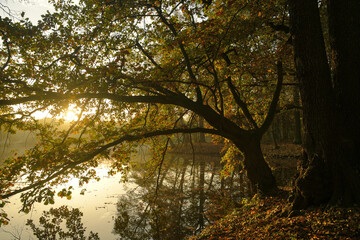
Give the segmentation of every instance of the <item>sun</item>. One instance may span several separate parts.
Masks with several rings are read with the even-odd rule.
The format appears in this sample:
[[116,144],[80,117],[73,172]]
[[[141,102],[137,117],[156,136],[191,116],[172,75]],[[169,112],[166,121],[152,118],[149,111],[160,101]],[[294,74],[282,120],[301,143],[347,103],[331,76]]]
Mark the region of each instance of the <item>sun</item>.
[[65,114],[64,119],[67,121],[74,121],[78,120],[78,115],[75,111],[71,110],[67,110],[67,112]]
[[79,109],[75,108],[77,107],[73,105],[69,105],[69,106],[65,113],[60,116],[60,117],[66,121],[70,122],[73,121],[77,121],[79,117],[80,112]]

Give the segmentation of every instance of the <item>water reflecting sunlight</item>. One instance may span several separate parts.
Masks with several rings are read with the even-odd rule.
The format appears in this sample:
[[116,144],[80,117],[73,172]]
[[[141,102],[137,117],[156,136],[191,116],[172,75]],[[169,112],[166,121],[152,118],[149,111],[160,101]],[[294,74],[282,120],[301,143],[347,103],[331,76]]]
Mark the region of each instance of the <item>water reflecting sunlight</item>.
[[[35,224],[39,224],[39,219],[44,211],[66,205],[73,209],[77,208],[83,213],[82,222],[86,228],[86,235],[91,231],[99,234],[100,239],[110,240],[115,239],[183,239],[199,232],[208,224],[220,218],[234,202],[248,197],[250,193],[249,184],[243,175],[237,173],[225,178],[221,178],[220,155],[196,155],[194,159],[192,155],[180,155],[168,154],[160,171],[154,171],[153,167],[147,166],[148,161],[138,160],[137,164],[130,170],[128,182],[123,183],[121,173],[109,177],[107,173],[109,169],[106,163],[100,164],[96,171],[101,180],[99,181],[93,180],[83,187],[77,187],[78,180],[74,179],[66,184],[58,187],[57,192],[70,186],[74,187],[71,201],[64,198],[56,197],[54,205],[35,204],[29,214],[18,213],[21,203],[18,196],[11,197],[11,203],[3,207],[10,217],[10,224],[0,228],[0,239],[4,240],[11,239],[37,239],[32,233],[32,229],[26,225],[27,219],[32,219]],[[82,188],[86,188],[85,194],[81,195]]]

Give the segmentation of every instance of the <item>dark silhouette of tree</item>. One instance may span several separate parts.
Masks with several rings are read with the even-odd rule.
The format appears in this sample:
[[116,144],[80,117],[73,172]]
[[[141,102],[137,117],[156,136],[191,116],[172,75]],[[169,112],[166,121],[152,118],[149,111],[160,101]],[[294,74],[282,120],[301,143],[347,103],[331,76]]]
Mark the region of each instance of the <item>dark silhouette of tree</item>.
[[[302,1],[290,0],[291,30],[293,37],[296,70],[300,85],[301,98],[303,106],[303,113],[305,133],[304,141],[304,157],[302,161],[300,173],[295,182],[293,208],[298,209],[305,208],[312,205],[332,204],[350,206],[360,203],[360,168],[359,161],[360,157],[359,126],[360,113],[359,109],[360,73],[360,44],[355,40],[360,38],[360,19],[358,15],[360,8],[360,2],[355,0],[340,1],[336,0],[322,1],[310,0]],[[327,24],[322,25],[320,20],[324,20]]]

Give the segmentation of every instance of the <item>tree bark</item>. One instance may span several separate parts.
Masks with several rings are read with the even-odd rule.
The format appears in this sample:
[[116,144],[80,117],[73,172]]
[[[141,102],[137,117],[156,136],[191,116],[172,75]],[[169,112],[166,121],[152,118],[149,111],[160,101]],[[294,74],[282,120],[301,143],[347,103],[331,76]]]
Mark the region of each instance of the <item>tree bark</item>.
[[[360,157],[360,128],[359,126],[360,116],[360,43],[355,39],[360,39],[360,19],[359,15],[360,9],[360,2],[356,0],[346,0],[342,1],[336,0],[328,0],[329,30],[329,37],[332,51],[331,53],[332,59],[333,79],[335,92],[337,101],[338,111],[341,115],[342,131],[343,137],[342,141],[352,143],[347,147],[355,151],[357,156]],[[355,161],[351,163],[359,168],[359,158],[355,158]]]
[[339,152],[338,161],[334,167],[334,191],[331,202],[346,205],[359,204],[360,202],[360,137],[360,128],[359,124],[360,118],[360,55],[360,44],[354,39],[360,39],[360,19],[359,15],[360,9],[360,1],[356,0],[328,0],[329,35],[332,52],[332,63],[334,87],[337,103],[337,114],[339,115],[340,133],[338,147],[340,147]]
[[263,155],[260,144],[260,137],[256,136],[248,140],[245,146],[239,146],[235,143],[238,147],[244,154],[244,168],[251,183],[256,186],[258,190],[267,195],[271,195],[277,188],[276,182],[271,170],[264,158]]
[[[333,48],[332,57],[335,61],[330,72],[320,19],[317,0],[289,0],[291,29],[293,38],[295,57],[295,63],[303,107],[303,115],[305,135],[304,140],[304,154],[299,175],[295,181],[292,209],[302,209],[313,205],[318,206],[324,204],[351,205],[360,203],[359,152],[358,148],[359,144],[357,138],[359,131],[359,110],[357,112],[359,96],[353,92],[353,88],[359,89],[359,65],[353,66],[349,59],[358,64],[359,56],[359,44],[353,46],[354,52],[344,50],[345,39],[339,42],[339,47]],[[350,24],[354,27],[359,18],[350,8],[359,9],[360,2],[355,0],[342,1],[336,0],[330,0],[329,10],[330,34],[336,32],[335,26],[341,22]],[[359,32],[360,28],[345,27],[347,31],[341,31],[341,38],[346,38],[357,35],[349,31]],[[349,63],[351,67],[358,69],[350,71]],[[339,7],[341,13],[337,13]],[[348,18],[352,20],[342,20]],[[333,41],[337,38],[333,36]],[[352,56],[344,56],[348,54]]]
[[[301,126],[301,122],[300,111],[297,109],[295,109],[294,112],[294,134],[294,144],[300,144],[302,143]],[[300,106],[300,98],[299,93],[298,86],[294,86],[293,89],[293,97],[294,105],[296,106]]]

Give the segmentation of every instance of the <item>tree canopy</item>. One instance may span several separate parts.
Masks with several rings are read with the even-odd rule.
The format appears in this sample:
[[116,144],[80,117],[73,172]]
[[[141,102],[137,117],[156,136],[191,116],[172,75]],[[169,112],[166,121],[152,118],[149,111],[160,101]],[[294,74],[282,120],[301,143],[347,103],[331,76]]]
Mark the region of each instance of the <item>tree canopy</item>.
[[[97,175],[93,170],[103,158],[114,159],[111,172],[125,171],[131,154],[137,145],[146,141],[153,146],[154,161],[159,173],[171,135],[185,133],[204,133],[221,136],[245,154],[244,166],[250,180],[266,193],[277,187],[270,170],[261,153],[260,144],[261,137],[269,127],[279,106],[287,103],[286,93],[279,101],[282,86],[293,81],[292,50],[289,41],[288,15],[285,2],[271,0],[251,3],[242,0],[210,1],[185,0],[181,1],[136,1],[120,0],[106,1],[84,0],[75,5],[70,1],[53,1],[56,11],[42,16],[42,20],[35,24],[26,19],[16,22],[8,18],[0,18],[1,49],[0,96],[0,119],[1,129],[9,132],[22,131],[33,131],[39,141],[23,155],[18,155],[8,159],[1,170],[0,194],[3,199],[21,192],[24,211],[28,211],[34,202],[52,203],[56,194],[52,187],[76,176],[82,186]],[[70,108],[77,109],[78,120],[68,123],[59,120],[47,121],[36,119],[36,113],[46,111],[55,119],[65,113]],[[20,179],[26,178],[27,186],[18,185]],[[206,121],[204,125],[199,124],[202,118]]]

